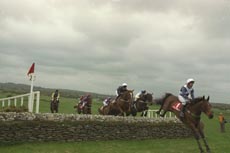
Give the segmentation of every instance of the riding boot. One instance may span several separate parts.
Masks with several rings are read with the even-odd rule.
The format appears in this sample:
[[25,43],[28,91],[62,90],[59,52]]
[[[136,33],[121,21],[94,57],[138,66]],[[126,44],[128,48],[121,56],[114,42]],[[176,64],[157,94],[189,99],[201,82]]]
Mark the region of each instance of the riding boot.
[[182,107],[180,113],[180,117],[184,117],[185,109],[186,109],[185,105],[182,105]]

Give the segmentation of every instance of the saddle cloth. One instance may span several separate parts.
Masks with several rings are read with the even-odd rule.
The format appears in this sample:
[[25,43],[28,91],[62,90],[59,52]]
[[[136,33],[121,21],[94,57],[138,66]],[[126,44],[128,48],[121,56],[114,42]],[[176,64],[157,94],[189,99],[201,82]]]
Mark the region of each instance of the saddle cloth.
[[179,111],[181,111],[182,105],[182,103],[178,101],[179,102],[174,103],[172,106],[173,109]]

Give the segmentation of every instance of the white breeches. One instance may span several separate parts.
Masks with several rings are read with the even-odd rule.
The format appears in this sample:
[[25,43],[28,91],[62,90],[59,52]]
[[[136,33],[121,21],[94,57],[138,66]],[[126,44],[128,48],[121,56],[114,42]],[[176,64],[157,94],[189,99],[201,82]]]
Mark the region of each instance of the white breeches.
[[182,104],[183,105],[185,105],[187,102],[187,100],[183,97],[180,95],[178,95],[178,98]]

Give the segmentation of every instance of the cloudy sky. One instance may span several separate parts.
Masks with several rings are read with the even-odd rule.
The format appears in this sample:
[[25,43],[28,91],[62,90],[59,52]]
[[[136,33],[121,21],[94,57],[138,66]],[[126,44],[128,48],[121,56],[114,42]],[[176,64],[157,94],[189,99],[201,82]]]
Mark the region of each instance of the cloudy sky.
[[167,92],[178,94],[178,91],[188,78],[193,78],[197,81],[194,86],[196,96],[210,95],[211,101],[215,102],[230,103],[230,29],[230,0],[224,0],[130,0],[35,0],[0,0],[0,82],[9,82],[31,84],[26,75],[31,64],[35,61],[36,80],[34,84],[38,86],[61,89],[70,89],[94,92],[106,94],[114,94],[117,87],[125,81],[130,89],[135,89],[135,94],[142,88],[154,93],[157,98]]

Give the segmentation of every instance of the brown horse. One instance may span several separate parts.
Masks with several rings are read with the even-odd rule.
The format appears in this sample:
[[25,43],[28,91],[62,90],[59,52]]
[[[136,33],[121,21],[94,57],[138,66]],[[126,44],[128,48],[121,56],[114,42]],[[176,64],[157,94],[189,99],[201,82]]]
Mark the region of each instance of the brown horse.
[[136,116],[137,112],[141,112],[141,116],[147,116],[148,110],[149,109],[148,104],[150,104],[150,106],[153,102],[153,94],[149,93],[143,95],[138,99],[137,99],[135,103],[131,108],[131,114],[134,116]]
[[93,98],[89,97],[87,98],[87,102],[83,107],[83,102],[79,102],[78,104],[73,107],[77,109],[75,110],[79,113],[77,114],[82,114],[80,113],[85,114],[91,114],[92,99]]
[[113,100],[106,106],[101,106],[98,110],[99,114],[104,115],[115,115],[116,116],[120,114],[121,113],[119,107],[118,108],[118,103],[115,102],[115,100]]
[[[163,117],[167,111],[170,111],[174,113],[177,117],[178,118],[193,131],[194,135],[201,153],[205,152],[204,151],[201,145],[200,141],[200,137],[201,137],[205,145],[206,149],[207,152],[210,153],[210,149],[205,138],[205,136],[203,130],[203,123],[200,121],[202,112],[206,114],[210,119],[213,118],[212,106],[211,105],[209,102],[209,96],[206,100],[204,96],[196,98],[189,103],[186,108],[185,115],[182,119],[180,116],[180,112],[181,104],[178,99],[177,96],[175,96],[169,93],[168,92],[162,100],[161,107],[158,112],[162,117]],[[162,108],[163,112],[161,115],[160,113]]]
[[59,102],[55,96],[54,100],[51,100],[50,105],[51,114],[52,113],[56,113],[54,112],[58,113]]
[[120,111],[121,112],[117,115],[124,116],[125,113],[127,117],[131,112],[131,105],[133,102],[133,91],[135,90],[128,90],[126,91],[119,96],[116,101],[117,104]]

